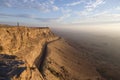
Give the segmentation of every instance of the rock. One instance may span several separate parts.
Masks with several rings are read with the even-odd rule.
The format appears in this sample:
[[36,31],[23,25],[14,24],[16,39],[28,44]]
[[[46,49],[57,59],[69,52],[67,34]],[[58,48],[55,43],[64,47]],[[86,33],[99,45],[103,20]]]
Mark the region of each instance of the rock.
[[[2,71],[0,75],[0,79],[5,80],[3,79],[14,80],[43,80],[43,78],[41,74],[38,69],[39,64],[39,60],[42,54],[43,48],[44,50],[44,45],[48,42],[58,38],[58,37],[53,34],[48,27],[42,28],[22,27],[24,26],[18,27],[12,26],[0,25],[0,57],[0,66],[1,64],[0,70]],[[23,64],[20,64],[20,60],[22,62]],[[14,55],[17,58],[16,60],[14,57]],[[38,61],[38,62],[36,61],[37,59]],[[3,66],[5,67],[2,67]]]

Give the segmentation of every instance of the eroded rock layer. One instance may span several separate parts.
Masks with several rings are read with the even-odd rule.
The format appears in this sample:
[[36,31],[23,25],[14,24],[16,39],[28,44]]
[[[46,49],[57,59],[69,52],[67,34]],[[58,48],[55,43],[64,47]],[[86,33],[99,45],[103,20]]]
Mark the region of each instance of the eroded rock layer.
[[[16,67],[15,68],[11,66],[10,71],[9,69],[6,73],[7,68],[1,67],[0,67],[1,71],[2,69],[6,69],[1,72],[0,77],[0,79],[4,79],[7,75],[7,79],[18,80],[41,80],[43,79],[37,67],[39,67],[39,59],[40,59],[45,46],[47,41],[48,42],[56,39],[59,37],[57,37],[51,32],[49,28],[40,28],[16,27],[1,25],[0,28],[0,54],[6,55],[8,56],[13,56],[13,55],[17,57],[17,59],[9,59],[9,57],[7,59],[2,57],[0,57],[0,61],[0,66],[11,65],[14,63],[11,62],[17,62],[15,63],[13,64],[16,65]],[[12,71],[18,71],[15,73],[14,74],[16,75],[9,76],[8,77],[8,73],[10,75],[14,72]],[[22,64],[17,65],[19,61],[20,60],[24,63]],[[22,66],[23,68],[21,69],[18,67]],[[5,73],[3,74],[1,73],[5,71]],[[20,74],[19,71],[20,71],[21,71]],[[18,75],[19,72],[19,77]],[[9,66],[5,66],[7,67]]]

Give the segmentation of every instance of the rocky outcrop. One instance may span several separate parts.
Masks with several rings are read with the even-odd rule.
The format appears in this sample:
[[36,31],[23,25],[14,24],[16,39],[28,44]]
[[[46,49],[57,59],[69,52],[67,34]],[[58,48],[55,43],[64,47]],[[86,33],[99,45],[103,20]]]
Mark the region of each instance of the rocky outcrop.
[[[9,75],[7,74],[11,75],[11,71],[16,71],[20,66],[24,67],[24,71],[23,69],[20,74],[18,75],[20,76],[16,76],[17,74],[13,76],[7,76],[8,80],[10,79],[11,80],[43,80],[43,79],[38,69],[39,64],[40,66],[39,59],[40,59],[42,54],[43,54],[44,46],[47,44],[45,43],[56,39],[59,38],[53,34],[48,27],[44,28],[35,28],[35,27],[33,28],[21,26],[22,27],[9,26],[1,25],[0,28],[0,54],[8,55],[12,56],[16,56],[16,58],[20,60],[25,64],[23,65],[24,64],[19,64],[19,66],[17,60],[13,59],[10,60],[17,62],[13,65],[16,65],[16,69],[13,68],[15,67],[11,67],[10,70],[3,75]],[[1,60],[5,60],[4,58],[0,58],[0,61],[4,63],[5,62]],[[8,63],[10,62],[6,63],[6,65],[12,65],[12,63]],[[0,79],[1,79],[6,76],[1,76],[1,74],[0,73]],[[2,64],[0,64],[0,66],[5,66]],[[3,69],[3,67],[0,68]],[[6,67],[5,70],[7,69]]]

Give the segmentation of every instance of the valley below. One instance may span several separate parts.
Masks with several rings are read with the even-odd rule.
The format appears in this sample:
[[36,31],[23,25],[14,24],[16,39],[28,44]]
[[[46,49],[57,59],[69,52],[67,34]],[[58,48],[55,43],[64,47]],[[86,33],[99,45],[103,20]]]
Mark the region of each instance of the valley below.
[[64,37],[64,39],[68,41],[68,44],[72,46],[78,50],[80,52],[77,54],[80,54],[86,59],[95,67],[97,72],[103,77],[107,80],[118,80],[120,79],[119,74],[120,76],[120,60],[119,56],[120,58],[120,53],[119,48],[120,50],[120,46],[119,39],[120,41],[120,36],[117,31],[118,31],[120,30],[116,30],[111,32],[106,30],[106,32],[105,32],[98,30],[97,32],[84,30],[80,30],[80,32],[76,30],[76,33],[74,30],[68,31],[66,29],[64,30],[53,30],[54,32],[60,36]]

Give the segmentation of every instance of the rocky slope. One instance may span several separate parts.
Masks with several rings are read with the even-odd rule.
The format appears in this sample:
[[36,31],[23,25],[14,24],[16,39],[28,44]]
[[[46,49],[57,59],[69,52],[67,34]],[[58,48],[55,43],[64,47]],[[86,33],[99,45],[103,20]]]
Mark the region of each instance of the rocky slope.
[[58,37],[51,32],[49,28],[38,28],[22,27],[24,26],[19,27],[3,25],[0,25],[0,80],[105,80],[97,71],[95,67],[91,64],[90,64],[88,60],[86,59],[80,54],[83,54],[69,44],[63,39],[59,37]]
[[88,60],[81,55],[82,53],[77,50],[69,44],[68,43],[68,42],[61,38],[61,39],[58,40],[48,44],[47,47],[47,52],[46,50],[47,56],[43,64],[43,68],[41,72],[43,76],[45,79],[46,80],[105,80],[96,70],[96,69],[91,63],[90,64]]

